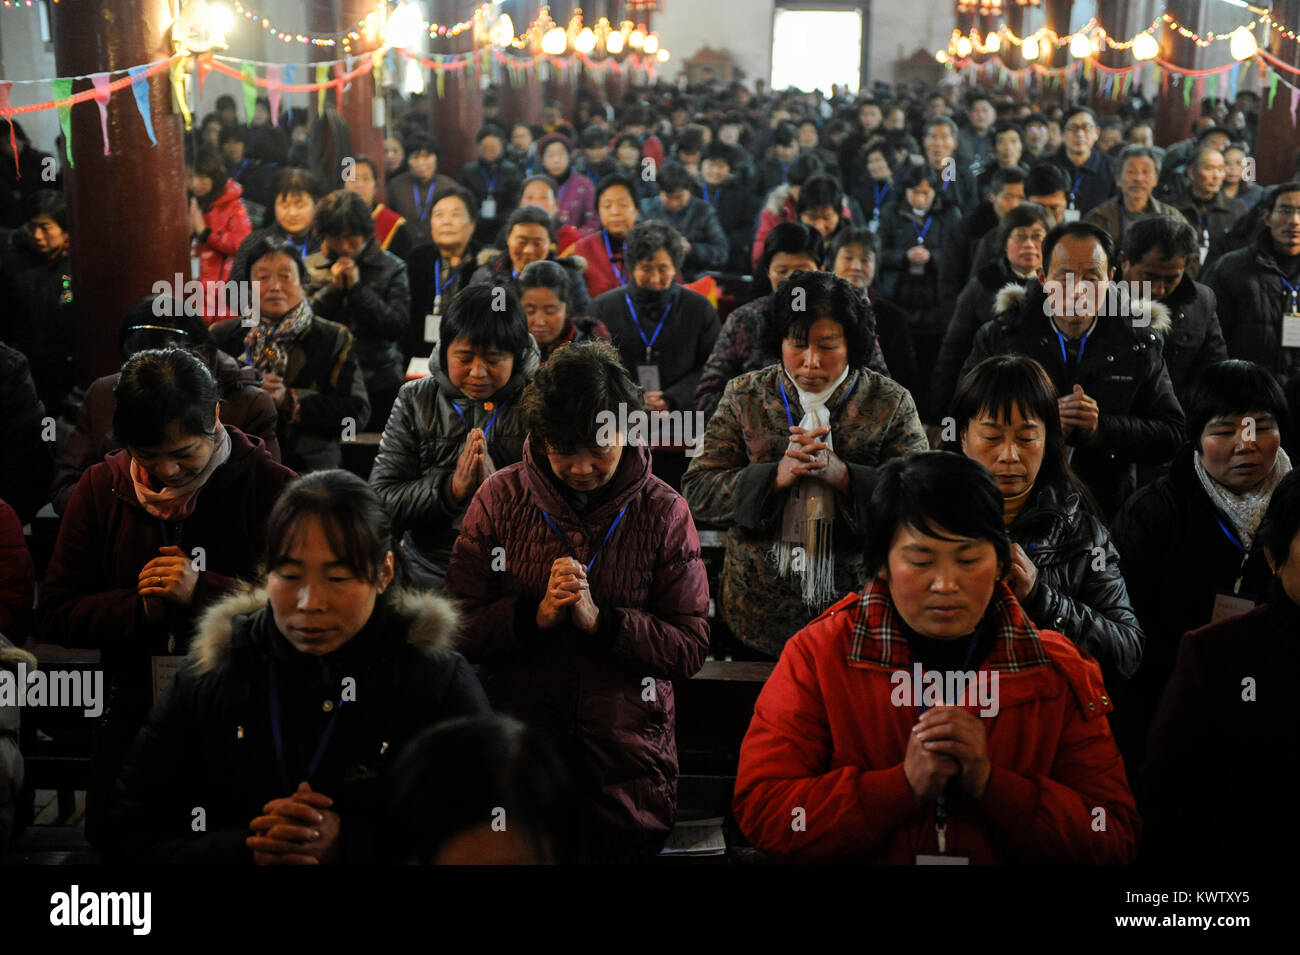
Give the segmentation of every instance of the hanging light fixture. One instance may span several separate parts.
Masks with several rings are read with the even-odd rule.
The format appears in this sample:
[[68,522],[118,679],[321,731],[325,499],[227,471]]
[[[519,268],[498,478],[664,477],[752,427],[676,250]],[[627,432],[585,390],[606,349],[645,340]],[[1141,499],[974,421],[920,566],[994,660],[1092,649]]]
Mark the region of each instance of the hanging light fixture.
[[657,62],[666,63],[670,58],[670,52],[665,48],[660,47],[656,55]]
[[1134,38],[1131,49],[1136,61],[1147,61],[1156,58],[1159,53],[1159,43],[1150,32],[1141,32]]
[[558,26],[554,26],[543,35],[541,47],[543,53],[553,56],[562,55],[566,51],[568,44],[568,38],[564,29]]
[[989,53],[997,53],[1000,49],[1001,44],[998,32],[990,32],[987,36],[985,42],[985,51]]
[[215,4],[209,4],[204,0],[190,0],[184,7],[180,15],[172,24],[173,42],[179,46],[182,52],[192,55],[228,49],[226,34],[232,30],[234,25],[234,15],[226,6]]
[[1091,56],[1093,51],[1093,47],[1089,38],[1084,34],[1076,34],[1072,36],[1069,44],[1069,48],[1071,55],[1078,59],[1085,59]]
[[574,46],[577,51],[586,54],[590,53],[594,50],[596,43],[596,37],[594,31],[589,27],[584,27],[579,33],[574,41]]
[[964,59],[971,55],[973,48],[970,38],[964,35],[958,38],[956,45],[956,50],[958,57]]
[[654,55],[659,48],[659,39],[657,34],[651,33],[646,36],[643,45],[643,52],[648,55]]
[[1253,33],[1244,26],[1240,26],[1232,33],[1230,39],[1230,53],[1237,61],[1243,61],[1254,57],[1258,51],[1258,45]]
[[1022,45],[1022,53],[1026,61],[1033,61],[1037,60],[1040,54],[1040,45],[1036,36],[1029,36],[1024,41]]
[[620,31],[611,31],[606,38],[606,49],[609,54],[616,55],[623,52],[625,45],[625,35]]
[[646,34],[639,26],[629,33],[627,40],[628,45],[631,49],[638,50],[643,46]]
[[420,9],[412,2],[397,7],[388,18],[384,33],[386,44],[397,49],[403,49],[414,45],[421,31],[424,27],[424,22]]
[[509,14],[503,13],[494,23],[489,32],[489,38],[493,45],[499,48],[504,48],[511,45],[515,38],[515,32],[513,22]]

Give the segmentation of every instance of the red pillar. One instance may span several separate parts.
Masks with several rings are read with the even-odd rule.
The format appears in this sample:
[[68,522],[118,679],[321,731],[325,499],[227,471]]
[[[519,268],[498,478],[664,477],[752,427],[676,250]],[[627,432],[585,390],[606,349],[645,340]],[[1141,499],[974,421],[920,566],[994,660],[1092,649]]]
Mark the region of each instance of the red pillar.
[[[1199,104],[1193,91],[1188,106],[1184,106],[1184,96],[1182,86],[1175,87],[1171,77],[1167,90],[1163,85],[1156,88],[1153,101],[1157,104],[1155,138],[1157,144],[1168,145],[1186,138],[1190,133],[1194,119],[1199,113]],[[1160,38],[1161,59],[1185,69],[1198,68],[1199,63],[1198,48],[1193,40],[1183,37],[1166,23]],[[1201,0],[1170,0],[1165,6],[1170,15],[1181,24],[1197,32],[1201,31],[1202,7]]]
[[[1293,158],[1300,143],[1300,131],[1293,125],[1290,103],[1291,91],[1279,82],[1272,108],[1269,108],[1267,84],[1262,88],[1256,153],[1257,181],[1266,186],[1297,179]],[[1300,44],[1284,36],[1278,30],[1272,30],[1268,50],[1275,58],[1295,68],[1300,68]],[[1277,20],[1293,30],[1300,21],[1300,0],[1279,0],[1273,6]],[[1300,85],[1300,78],[1279,70],[1294,85]]]
[[[70,115],[74,166],[65,172],[65,191],[74,246],[72,277],[77,330],[78,375],[83,386],[120,368],[119,326],[127,310],[160,280],[172,283],[177,272],[190,279],[189,226],[183,156],[183,128],[180,116],[174,113],[167,72],[149,79],[151,119],[158,144],[151,144],[130,87],[114,92],[106,105],[110,155],[104,155],[99,112],[94,101],[73,105]],[[57,75],[73,76],[118,70],[166,58],[171,54],[169,24],[172,19],[167,0],[88,0],[84,3],[51,5]],[[92,88],[88,80],[74,82],[73,93]]]
[[[520,121],[536,123],[541,113],[542,103],[542,85],[537,79],[535,74],[524,74],[521,82],[517,86],[512,83],[509,72],[503,69],[499,92],[502,115],[508,125]],[[541,5],[537,0],[528,0],[515,6],[519,14],[513,21],[516,34],[522,33],[536,17]],[[529,62],[538,52],[539,46],[535,42],[530,49],[519,51],[509,48],[504,51],[505,55],[523,64]]]
[[[373,72],[353,80],[344,91],[341,115],[348,127],[352,155],[365,154],[374,159],[379,170],[380,179],[378,195],[383,195],[383,148],[384,130],[373,125],[373,103],[375,96],[383,94],[374,81]],[[315,28],[322,32],[337,32],[362,20],[374,10],[374,3],[369,0],[335,0],[326,7],[317,4],[318,15],[329,14],[329,25],[319,25]],[[379,47],[378,37],[374,45],[367,45],[363,36],[362,40],[350,43],[350,53],[355,57]],[[332,59],[346,55],[336,48],[331,54]],[[335,94],[330,91],[331,102]]]
[[[1099,0],[1097,16],[1109,36],[1116,41],[1125,41],[1131,38],[1140,24],[1139,9],[1125,0]],[[1100,71],[1095,71],[1091,99],[1092,108],[1100,115],[1108,115],[1117,112],[1122,100],[1117,100],[1106,94],[1104,84],[1107,75]],[[1123,50],[1113,50],[1103,42],[1099,58],[1102,65],[1114,69],[1135,65],[1137,61],[1133,57],[1131,49]],[[1114,82],[1118,85],[1124,78],[1117,75]]]
[[[436,76],[432,70],[428,80],[428,93],[431,110],[431,131],[439,142],[439,172],[455,177],[463,165],[477,157],[475,135],[482,124],[481,91],[478,87],[478,71],[474,73],[475,80],[471,84],[468,68],[445,71],[443,97],[438,97]],[[475,5],[464,0],[430,0],[430,19],[438,23],[456,23],[469,16]],[[453,38],[434,38],[429,52],[441,55],[474,51],[473,30],[468,30]]]
[[[1068,35],[1073,0],[1044,0],[1045,28],[1061,36]],[[1066,47],[1058,47],[1051,41],[1040,43],[1040,54],[1037,62],[1045,67],[1057,69],[1075,62]],[[1045,104],[1051,101],[1068,102],[1069,81],[1063,79],[1059,86],[1055,85],[1044,89],[1042,98]]]

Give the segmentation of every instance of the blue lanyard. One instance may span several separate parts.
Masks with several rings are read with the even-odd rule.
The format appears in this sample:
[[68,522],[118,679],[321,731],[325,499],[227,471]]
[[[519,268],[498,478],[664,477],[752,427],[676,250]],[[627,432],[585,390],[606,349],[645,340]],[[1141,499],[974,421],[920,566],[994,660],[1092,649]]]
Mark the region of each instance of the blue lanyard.
[[672,301],[669,302],[652,336],[647,340],[635,309],[629,296],[625,291],[625,299],[633,320],[634,325],[646,348],[646,362],[651,361],[651,350],[661,331],[672,307]]
[[609,239],[609,234],[607,230],[602,228],[602,235],[607,255],[611,268],[619,282],[620,285],[626,285],[626,280],[622,271],[617,264],[615,264]]
[[923,229],[918,230],[914,222],[911,223],[915,234],[917,238],[917,245],[924,245],[924,239],[932,223],[933,215],[929,215],[926,220]]
[[710,201],[709,189],[706,183],[702,185],[703,197],[707,204]]
[[426,219],[431,211],[432,205],[432,197],[436,187],[436,182],[431,182],[427,192],[423,204],[420,200],[418,186],[413,183],[413,197],[416,208],[418,220],[422,222]]
[[[1065,343],[1065,338],[1059,329],[1055,329],[1062,354],[1063,365],[1068,369],[1069,363]],[[1088,332],[1084,334],[1081,340],[1078,354],[1076,360],[1076,368],[1081,362],[1088,337],[1096,326],[1096,319],[1094,319],[1094,325]]]
[[1069,198],[1070,204],[1073,208],[1075,204],[1075,198],[1077,191],[1081,184],[1084,177],[1084,175],[1080,174],[1073,184]]
[[[508,402],[502,402],[496,409],[483,432],[485,440],[486,439],[499,415],[508,406]],[[449,402],[460,418],[467,432],[471,430],[470,425],[464,413],[456,403],[453,401]]]
[[874,208],[878,210],[885,195],[887,195],[891,189],[891,184],[886,182],[882,191],[879,185],[873,182],[873,196]]
[[[604,538],[589,562],[585,565],[585,569],[588,574],[624,516],[627,509],[627,504],[620,511],[610,526]],[[551,530],[562,543],[568,548],[568,541],[559,529],[551,515],[542,509],[543,516]]]
[[[282,734],[278,682],[275,661],[273,655],[268,661],[268,682],[270,715],[275,753],[283,791],[287,792],[291,790],[288,768],[285,760]],[[309,782],[317,770],[331,740],[343,702],[340,698],[319,740],[311,760],[305,772],[305,778]]]
[[445,284],[441,280],[441,256],[439,256],[435,264],[435,283],[436,297],[440,298],[449,286],[456,280],[458,273],[458,269],[450,269],[451,274]]
[[1280,280],[1286,287],[1290,293],[1292,305],[1292,309],[1296,311],[1300,311],[1300,287],[1293,285],[1283,276],[1279,274]]
[[238,181],[249,161],[250,160],[244,159],[241,163],[233,178],[234,178]]
[[158,519],[162,539],[164,546],[175,546],[182,549],[182,540],[184,520],[174,522],[175,532],[175,542],[172,541],[167,522],[161,519]]
[[490,195],[495,188],[495,185],[499,177],[499,173],[489,178],[488,173],[485,167],[480,164],[480,172]]
[[305,260],[307,256],[307,250],[310,243],[310,232],[300,246],[294,243],[295,246],[300,252],[301,257]]
[[1245,553],[1246,548],[1239,538],[1224,524],[1222,520],[1216,517],[1216,521],[1224,534],[1229,540],[1240,552]]
[[[788,422],[791,427],[795,426],[787,394],[784,388],[783,382],[778,381],[778,385],[787,417]],[[842,400],[841,404],[849,398],[856,388],[858,381],[856,378],[853,384]]]

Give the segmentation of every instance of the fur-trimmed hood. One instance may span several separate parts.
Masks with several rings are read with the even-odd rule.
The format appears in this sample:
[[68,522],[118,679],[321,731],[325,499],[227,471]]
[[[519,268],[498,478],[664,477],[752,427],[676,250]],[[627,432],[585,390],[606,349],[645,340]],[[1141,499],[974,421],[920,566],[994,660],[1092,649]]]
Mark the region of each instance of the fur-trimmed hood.
[[768,195],[765,205],[765,210],[773,215],[781,215],[787,204],[793,202],[791,187],[787,182],[773,188]]
[[[1032,280],[1026,287],[1010,281],[1000,289],[995,296],[993,313],[996,319],[1023,311],[1029,300],[1031,293],[1040,296],[1045,296],[1042,285]],[[1172,331],[1173,323],[1172,315],[1169,308],[1160,302],[1143,299],[1134,299],[1132,305],[1135,314],[1150,314],[1151,320],[1148,328],[1153,332],[1164,335]]]
[[[251,614],[267,606],[266,588],[247,587],[222,599],[207,609],[199,619],[189,656],[198,672],[205,673],[223,668],[229,663],[234,617]],[[460,626],[460,614],[452,602],[436,594],[397,588],[386,598],[395,614],[411,621],[406,637],[407,644],[430,653],[442,649],[454,649]]]

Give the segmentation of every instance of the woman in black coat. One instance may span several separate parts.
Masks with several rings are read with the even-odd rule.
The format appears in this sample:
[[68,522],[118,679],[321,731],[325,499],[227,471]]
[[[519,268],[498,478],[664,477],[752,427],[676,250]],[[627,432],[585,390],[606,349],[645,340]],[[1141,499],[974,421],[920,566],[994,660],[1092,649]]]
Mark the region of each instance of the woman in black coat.
[[1168,473],[1135,493],[1114,518],[1114,535],[1138,616],[1148,639],[1143,662],[1134,680],[1116,699],[1116,714],[1128,711],[1117,739],[1132,771],[1139,767],[1147,730],[1173,668],[1182,635],[1225,616],[1249,609],[1267,590],[1272,574],[1257,532],[1271,493],[1292,465],[1281,445],[1288,418],[1285,396],[1270,372],[1255,363],[1231,360],[1208,367],[1187,402],[1187,443],[1176,456]]
[[1013,546],[1010,584],[1018,600],[1037,626],[1063,633],[1101,663],[1108,686],[1132,676],[1140,664],[1144,639],[1119,569],[1119,555],[1088,494],[1068,466],[1054,387],[1044,369],[1030,357],[1006,355],[988,358],[969,372],[959,386],[952,405],[963,453],[984,465],[993,475],[1004,495],[1004,517]]
[[268,521],[265,589],[234,595],[211,609],[204,617],[191,654],[141,732],[118,784],[112,812],[112,854],[135,861],[279,864],[319,864],[374,861],[385,796],[384,770],[406,741],[443,719],[489,712],[486,698],[468,663],[449,646],[457,625],[457,611],[441,597],[392,590],[397,570],[387,515],[373,491],[361,479],[342,471],[324,471],[300,480],[281,496]]

